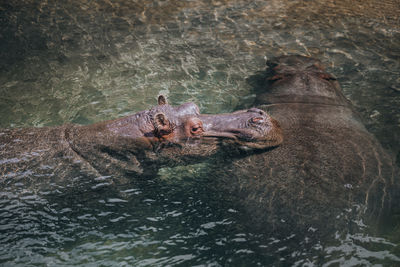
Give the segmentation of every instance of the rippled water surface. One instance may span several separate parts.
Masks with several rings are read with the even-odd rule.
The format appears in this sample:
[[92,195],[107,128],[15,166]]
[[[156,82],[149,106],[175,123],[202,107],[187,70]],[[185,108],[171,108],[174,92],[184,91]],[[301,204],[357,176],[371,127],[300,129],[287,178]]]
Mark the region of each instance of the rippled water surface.
[[[284,54],[301,54],[319,58],[338,79],[346,96],[350,99],[362,116],[367,127],[400,162],[400,5],[397,0],[325,1],[241,1],[237,0],[205,1],[66,1],[10,0],[0,5],[0,127],[52,126],[71,122],[85,124],[123,116],[155,105],[158,94],[166,94],[173,105],[191,101],[196,102],[203,113],[228,112],[251,105],[255,98],[254,89],[246,79],[265,68],[265,59]],[[313,229],[301,236],[295,234],[267,236],[247,230],[239,219],[237,208],[230,198],[206,186],[212,178],[206,175],[207,163],[184,167],[162,169],[154,180],[136,182],[128,181],[113,184],[108,177],[76,182],[73,186],[54,185],[48,189],[27,187],[18,180],[0,184],[0,265],[11,266],[67,266],[71,265],[104,266],[164,266],[171,265],[194,266],[198,265],[219,266],[298,265],[357,266],[379,264],[392,266],[400,263],[400,225],[384,233],[374,234],[368,232],[339,235],[328,242],[312,240]]]

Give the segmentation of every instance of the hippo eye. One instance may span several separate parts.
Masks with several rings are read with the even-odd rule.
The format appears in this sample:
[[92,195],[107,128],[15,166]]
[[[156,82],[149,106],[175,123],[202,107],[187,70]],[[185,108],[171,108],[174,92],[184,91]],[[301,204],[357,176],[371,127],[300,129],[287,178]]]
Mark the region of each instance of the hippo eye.
[[197,126],[193,126],[191,129],[191,133],[194,134],[199,134],[203,132],[201,125],[195,125]]
[[198,118],[196,117],[192,117],[194,118],[189,118],[187,122],[184,127],[186,136],[189,137],[198,136],[202,135],[204,131],[203,129],[203,125],[202,121]]

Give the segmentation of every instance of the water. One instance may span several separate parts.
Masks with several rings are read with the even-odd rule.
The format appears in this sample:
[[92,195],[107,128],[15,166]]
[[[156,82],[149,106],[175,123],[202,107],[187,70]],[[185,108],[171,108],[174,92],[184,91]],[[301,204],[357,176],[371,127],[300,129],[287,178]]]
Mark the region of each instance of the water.
[[[76,1],[68,3],[62,1],[13,0],[0,4],[0,127],[52,126],[71,122],[85,124],[126,115],[153,106],[159,93],[166,94],[173,105],[194,100],[205,113],[228,112],[251,105],[255,97],[252,85],[245,79],[264,69],[266,59],[283,54],[298,54],[314,56],[322,60],[341,83],[344,92],[362,116],[367,127],[400,162],[400,60],[400,10],[398,1],[271,1],[112,1]],[[206,265],[210,266],[305,265],[396,265],[400,260],[398,227],[377,235],[366,233],[341,236],[330,242],[309,242],[308,236],[264,236],[246,229],[240,221],[237,207],[230,199],[208,188],[207,163],[192,166],[162,169],[154,180],[137,183],[127,181],[116,185],[105,183],[102,179],[80,182],[72,187],[61,187],[46,191],[27,188],[17,183],[3,184],[0,195],[0,266],[69,266],[73,265],[100,266],[155,266],[178,265],[187,266]]]

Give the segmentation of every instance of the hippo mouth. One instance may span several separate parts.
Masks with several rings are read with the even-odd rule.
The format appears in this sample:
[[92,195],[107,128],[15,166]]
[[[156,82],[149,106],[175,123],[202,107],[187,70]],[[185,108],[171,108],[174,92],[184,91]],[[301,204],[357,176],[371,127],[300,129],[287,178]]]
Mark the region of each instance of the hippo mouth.
[[[215,131],[209,131],[203,132],[202,137],[205,138],[216,138],[232,140],[237,144],[241,145],[242,148],[246,149],[250,148],[257,149],[262,149],[279,145],[282,141],[282,135],[280,129],[272,129],[267,134],[266,131],[261,131],[257,129],[228,129],[219,132]],[[274,130],[277,133],[273,133]]]
[[250,129],[229,129],[221,132],[211,131],[205,132],[201,135],[204,137],[212,137],[221,138],[232,139],[236,141],[242,140],[245,141],[255,141],[258,139],[257,136],[260,136],[260,133],[254,130]]

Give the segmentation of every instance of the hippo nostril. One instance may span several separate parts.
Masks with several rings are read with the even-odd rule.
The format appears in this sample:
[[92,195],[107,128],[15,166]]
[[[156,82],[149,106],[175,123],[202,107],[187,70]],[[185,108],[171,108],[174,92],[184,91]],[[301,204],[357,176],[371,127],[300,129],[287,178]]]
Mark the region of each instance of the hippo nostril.
[[263,110],[256,108],[251,108],[246,112],[252,112],[257,113],[261,115],[266,115],[266,114]]

